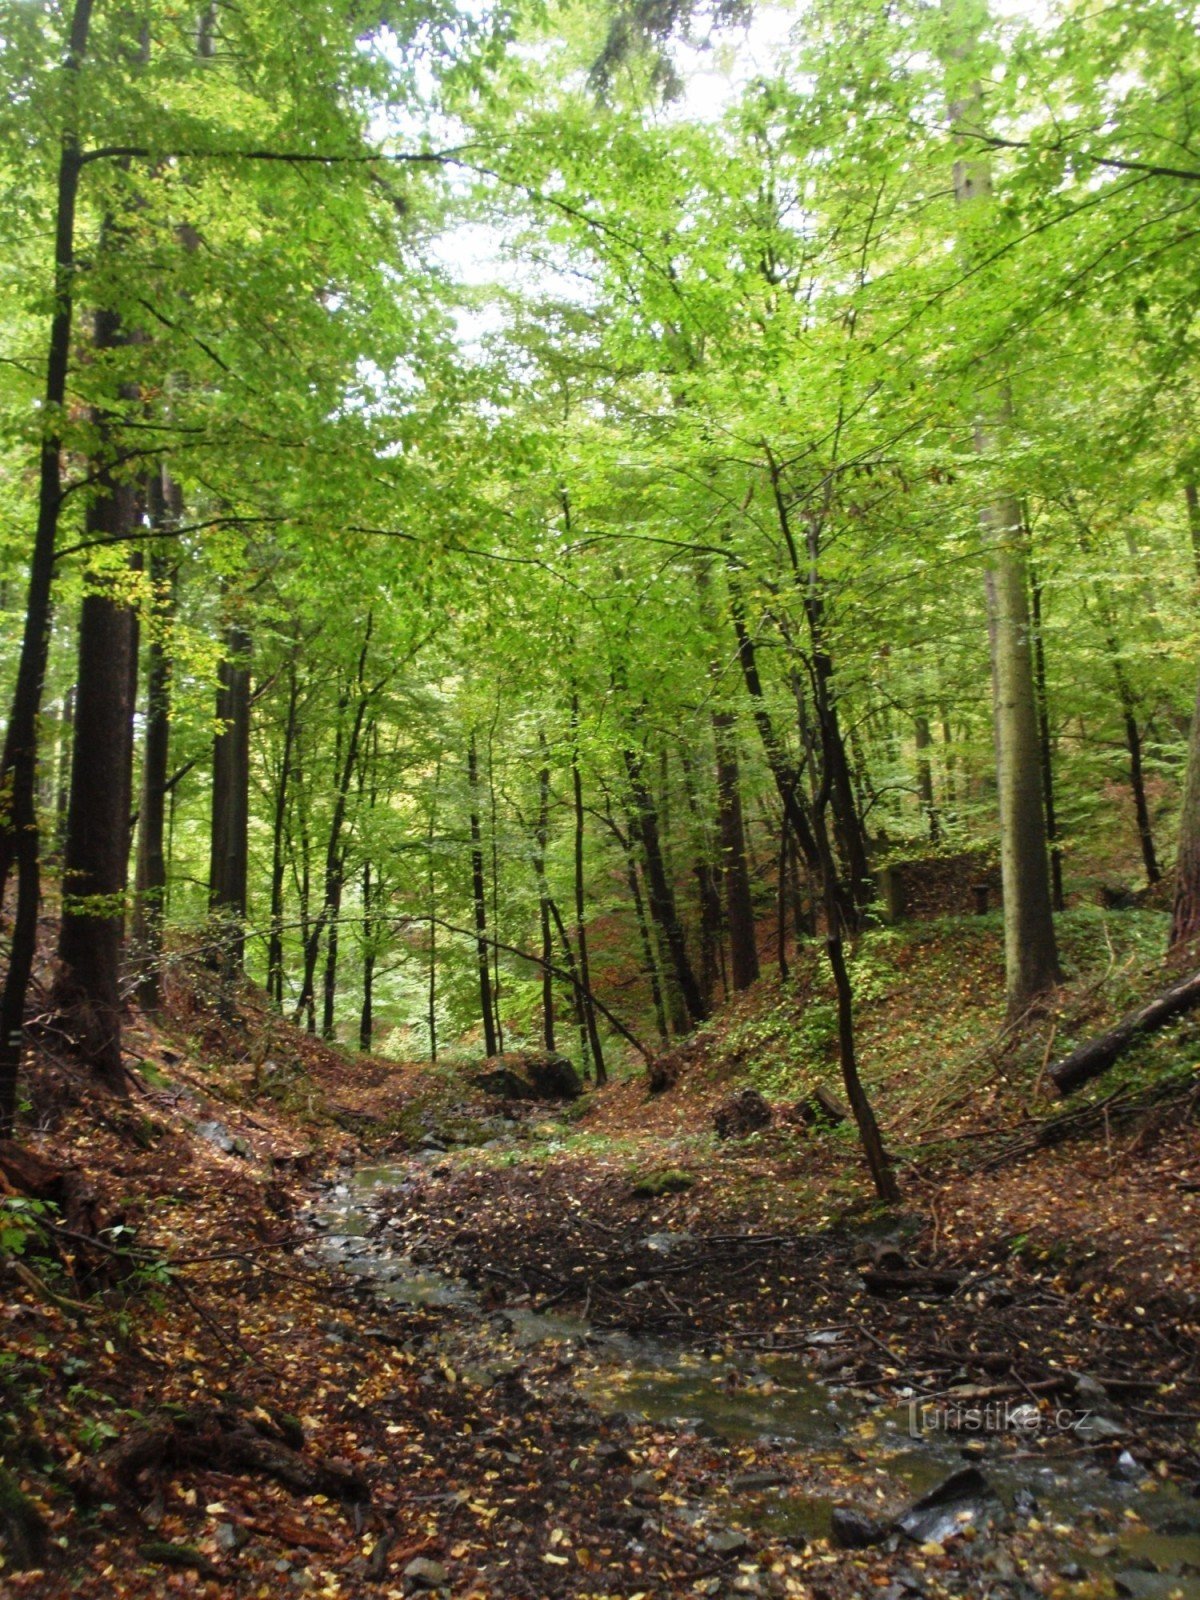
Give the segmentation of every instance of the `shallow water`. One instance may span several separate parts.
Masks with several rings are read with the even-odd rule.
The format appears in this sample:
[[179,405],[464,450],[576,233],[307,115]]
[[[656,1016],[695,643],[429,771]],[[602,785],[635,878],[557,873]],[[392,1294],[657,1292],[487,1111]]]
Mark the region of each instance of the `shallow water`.
[[[478,1327],[500,1318],[513,1345],[560,1344],[574,1355],[577,1386],[600,1409],[661,1423],[684,1423],[733,1443],[772,1442],[805,1447],[806,1455],[845,1460],[851,1449],[918,1498],[964,1466],[962,1439],[954,1434],[914,1430],[907,1409],[876,1408],[816,1380],[801,1357],[760,1352],[711,1356],[644,1338],[594,1329],[582,1318],[515,1307],[490,1313],[469,1286],[389,1250],[387,1236],[367,1237],[377,1220],[371,1205],[384,1191],[402,1191],[411,1178],[410,1166],[362,1167],[335,1188],[312,1214],[320,1257],[370,1279],[379,1297],[402,1305],[458,1308]],[[1035,1460],[1015,1454],[1000,1440],[990,1440],[975,1461],[1007,1508],[1032,1492],[1040,1522],[1074,1539],[1069,1553],[1094,1577],[1142,1585],[1125,1591],[1200,1600],[1200,1504],[1174,1486],[1139,1472],[1129,1481],[1112,1476],[1085,1457],[1059,1455]],[[738,1519],[780,1536],[826,1537],[833,1502],[762,1484],[735,1496]],[[829,1335],[814,1337],[814,1350],[829,1344]]]

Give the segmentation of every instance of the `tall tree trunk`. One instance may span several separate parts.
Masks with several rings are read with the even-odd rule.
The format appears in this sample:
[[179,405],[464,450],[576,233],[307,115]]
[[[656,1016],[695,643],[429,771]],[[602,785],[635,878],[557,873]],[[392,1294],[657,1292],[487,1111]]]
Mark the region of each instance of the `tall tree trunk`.
[[792,833],[784,817],[781,821],[777,871],[776,923],[777,929],[777,960],[780,979],[786,982],[790,971],[786,953],[787,933],[789,847]]
[[665,1046],[670,1042],[662,988],[636,862],[631,840],[626,836],[623,840],[627,880],[634,909],[642,951],[643,966],[650,989],[657,1033],[661,1044]]
[[1181,813],[1172,922],[1169,939],[1170,947],[1195,938],[1200,932],[1200,689],[1198,689],[1189,738],[1187,764]]
[[348,731],[342,738],[342,720],[349,706],[350,688],[343,689],[338,706],[338,743],[334,758],[334,800],[326,846],[322,908],[305,937],[303,978],[295,1015],[299,1019],[306,1009],[311,1020],[315,1009],[315,984],[321,937],[329,929],[329,950],[325,970],[322,1024],[328,1038],[332,1036],[333,1001],[336,987],[337,936],[344,879],[345,852],[342,842],[350,789],[357,768],[364,721],[375,690],[367,688],[365,674],[373,629],[373,613],[368,614],[356,669],[357,695]]
[[914,736],[917,755],[916,763],[918,796],[925,814],[931,843],[936,844],[940,837],[940,825],[933,784],[932,767],[929,751],[932,745],[932,736],[928,717],[922,713],[914,715]]
[[730,712],[716,712],[712,719],[715,739],[718,805],[718,832],[721,855],[721,876],[724,894],[725,920],[729,931],[732,985],[735,992],[747,988],[759,978],[759,968],[754,910],[747,864],[734,715]]
[[549,819],[550,773],[543,734],[542,740],[543,764],[539,774],[538,797],[538,815],[535,833],[534,871],[538,886],[542,971],[542,1031],[544,1048],[549,1054],[556,1051],[553,979],[551,968],[553,956],[552,932],[548,892],[546,886],[546,856]]
[[834,666],[827,635],[824,584],[821,568],[821,522],[814,512],[805,513],[804,562],[795,535],[782,466],[765,440],[763,446],[778,525],[789,557],[793,578],[801,595],[809,638],[808,667],[814,701],[822,730],[822,748],[835,833],[849,883],[849,895],[839,894],[840,914],[849,927],[857,922],[856,909],[868,900],[873,892],[863,827],[858,809],[838,711],[834,683]]
[[826,953],[834,983],[837,1007],[839,1056],[843,1082],[878,1198],[889,1204],[899,1203],[900,1192],[872,1107],[858,1072],[853,1008],[853,993],[845,956],[838,892],[838,873],[826,826],[825,811],[831,780],[826,769],[813,811],[813,828],[819,854],[826,923]]
[[819,866],[816,842],[800,796],[800,771],[789,759],[768,710],[757,664],[757,651],[746,624],[739,590],[731,572],[729,576],[730,612],[737,642],[739,663],[746,688],[751,700],[752,712],[767,762],[779,795],[787,825],[791,828],[800,852],[811,871],[816,872]]
[[[498,701],[496,715],[489,730],[487,753],[491,874],[492,923],[496,929],[500,924],[500,870],[497,801],[494,774],[494,734],[500,710]],[[492,943],[492,1001],[494,1010],[497,1048],[501,1054],[504,1050],[504,1034],[502,1018],[502,986],[499,945]]]
[[[166,872],[165,832],[169,762],[172,662],[168,637],[175,609],[174,585],[177,563],[158,540],[153,544],[149,570],[152,609],[152,631],[147,650],[145,726],[137,841],[132,939],[137,961],[139,1002],[147,1012],[157,1013],[161,1002],[161,973]],[[163,468],[151,475],[146,493],[151,527],[168,536],[181,521],[182,501],[177,487]]]
[[584,863],[585,815],[578,744],[579,705],[577,695],[572,694],[571,708],[572,740],[571,762],[574,810],[574,885],[576,940],[579,961],[580,997],[597,1086],[603,1085],[608,1079],[592,996],[586,928]]
[[375,960],[374,939],[374,923],[372,915],[372,896],[373,890],[370,860],[364,862],[362,870],[363,938],[363,961],[362,994],[359,1029],[359,1050],[365,1053],[370,1052],[373,1042],[373,991]]
[[1189,481],[1184,485],[1184,490],[1188,524],[1194,558],[1198,573],[1200,573],[1200,493],[1195,482]]
[[56,763],[55,812],[55,828],[53,844],[53,854],[59,865],[65,845],[70,785],[71,753],[74,731],[74,716],[76,689],[73,683],[64,695],[60,720]]
[[[20,656],[0,770],[0,907],[14,864],[19,878],[7,970],[0,998],[0,1138],[11,1132],[15,1116],[27,989],[36,951],[40,887],[40,847],[36,801],[38,719],[47,665],[51,624],[51,598],[61,494],[62,433],[71,342],[75,264],[75,223],[80,164],[79,138],[71,116],[61,136],[55,198],[53,292],[43,395],[37,510]],[[73,110],[76,96],[69,86],[76,79],[88,46],[93,0],[75,0],[64,62],[63,104]]]
[[641,846],[646,870],[651,915],[661,931],[668,951],[675,980],[690,1022],[703,1021],[708,1014],[687,953],[682,926],[678,917],[674,893],[667,874],[661,846],[657,813],[643,774],[643,760],[628,748],[623,755],[632,799],[635,836]]
[[711,1011],[717,980],[721,980],[726,999],[729,993],[725,976],[722,945],[723,927],[722,899],[717,886],[718,879],[712,863],[708,826],[700,805],[693,764],[689,755],[681,748],[680,759],[685,795],[699,837],[699,846],[694,862],[694,872],[699,910],[700,952],[699,982],[705,1007]]
[[[55,998],[89,1065],[106,1086],[119,1093],[127,1092],[121,1057],[120,964],[124,940],[137,657],[137,619],[112,572],[96,577],[81,606],[73,757],[63,878],[63,904],[58,947],[60,969]],[[122,542],[141,525],[141,506],[137,487],[101,468],[98,495],[88,510],[87,525],[90,537]],[[98,349],[114,349],[126,342],[115,314],[104,312],[96,316],[95,344]],[[109,448],[107,421],[99,417],[102,448]]]
[[209,907],[215,922],[216,965],[227,980],[239,976],[244,964],[248,874],[249,743],[251,698],[250,636],[243,626],[235,622],[226,628],[224,651],[218,672],[216,711],[218,730],[213,744],[209,890]]
[[274,799],[272,835],[272,857],[267,969],[267,991],[279,1011],[283,1009],[284,971],[284,912],[285,840],[294,753],[298,723],[299,691],[296,656],[293,651],[288,668],[288,697],[283,730],[283,741]]
[[434,849],[441,764],[440,757],[435,767],[433,797],[431,802],[427,843],[428,868],[427,881],[429,924],[427,1009],[431,1062],[436,1065],[438,1044],[436,1006],[437,998],[437,954],[436,931],[437,903]]
[[321,1037],[329,1042],[336,1037],[335,1008],[340,938],[340,914],[344,887],[345,857],[339,853],[332,875],[327,878],[326,898],[327,924],[328,929],[322,988],[322,1012]]
[[1029,565],[1033,636],[1035,687],[1038,715],[1038,733],[1047,842],[1049,847],[1052,904],[1055,911],[1062,911],[1065,906],[1063,885],[1062,854],[1058,839],[1053,763],[1053,745],[1050,723],[1042,616],[1042,588],[1037,570],[1030,560]]
[[483,852],[478,799],[479,779],[476,737],[472,731],[468,748],[468,779],[471,797],[470,804],[471,871],[481,1016],[484,1030],[485,1054],[489,1059],[498,1053],[491,985],[490,952],[487,933],[487,907]]
[[[1000,845],[1004,908],[1007,1009],[1013,1021],[1061,980],[1053,917],[1029,612],[1029,577],[1023,513],[1015,495],[1001,492],[980,513],[992,652]],[[975,129],[982,107],[978,84],[961,82],[968,41],[964,39],[949,51],[950,121],[955,130]],[[968,156],[954,162],[953,191],[961,211],[976,210],[990,200],[991,180],[987,162]],[[995,455],[999,438],[1011,426],[1011,401],[1006,383],[1001,385],[987,412],[981,408],[974,427],[974,445],[980,457]],[[956,28],[971,19],[951,13]]]

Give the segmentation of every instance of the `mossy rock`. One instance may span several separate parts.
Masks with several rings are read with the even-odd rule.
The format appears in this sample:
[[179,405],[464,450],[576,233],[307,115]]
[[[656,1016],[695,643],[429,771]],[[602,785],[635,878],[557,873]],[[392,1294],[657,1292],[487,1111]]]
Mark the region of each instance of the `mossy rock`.
[[680,1169],[669,1168],[649,1173],[635,1180],[632,1193],[639,1198],[657,1198],[663,1195],[684,1192],[690,1189],[696,1181],[694,1175]]

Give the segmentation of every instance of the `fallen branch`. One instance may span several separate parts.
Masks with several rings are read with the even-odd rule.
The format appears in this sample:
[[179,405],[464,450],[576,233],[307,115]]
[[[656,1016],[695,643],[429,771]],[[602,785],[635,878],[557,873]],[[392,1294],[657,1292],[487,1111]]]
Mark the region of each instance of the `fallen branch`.
[[1200,971],[1169,988],[1147,1004],[1126,1016],[1108,1032],[1081,1045],[1050,1067],[1046,1075],[1061,1096],[1065,1096],[1103,1073],[1143,1037],[1159,1030],[1173,1020],[1200,1005]]

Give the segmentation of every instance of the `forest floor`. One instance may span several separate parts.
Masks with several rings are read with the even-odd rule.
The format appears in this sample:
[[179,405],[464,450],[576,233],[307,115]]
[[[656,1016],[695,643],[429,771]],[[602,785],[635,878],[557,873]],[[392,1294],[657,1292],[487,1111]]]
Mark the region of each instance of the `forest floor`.
[[[781,1113],[818,1083],[837,1088],[825,997],[816,966],[762,984],[678,1053],[676,1086],[654,1098],[628,1062],[609,1086],[564,1106],[501,1102],[480,1093],[461,1064],[410,1066],[346,1056],[273,1021],[252,993],[228,999],[178,977],[165,1024],[130,1027],[131,1100],[98,1102],[51,1032],[39,1036],[21,1145],[41,1158],[57,1211],[4,1200],[5,1298],[0,1313],[0,1511],[10,1527],[3,1590],[39,1596],[259,1595],[553,1597],[725,1594],[848,1596],[1200,1595],[1200,1165],[1193,1023],[1146,1047],[1063,1119],[1039,1089],[1044,1061],[1151,989],[1156,919],[1083,914],[1063,929],[1076,976],[1053,1015],[997,1037],[998,930],[985,919],[869,939],[856,960],[865,1071],[897,1158],[904,1208],[880,1211],[845,1128],[809,1129]],[[743,1140],[713,1136],[714,1108],[752,1081],[781,1114]],[[972,1472],[898,1533],[891,1520],[957,1469]]]

